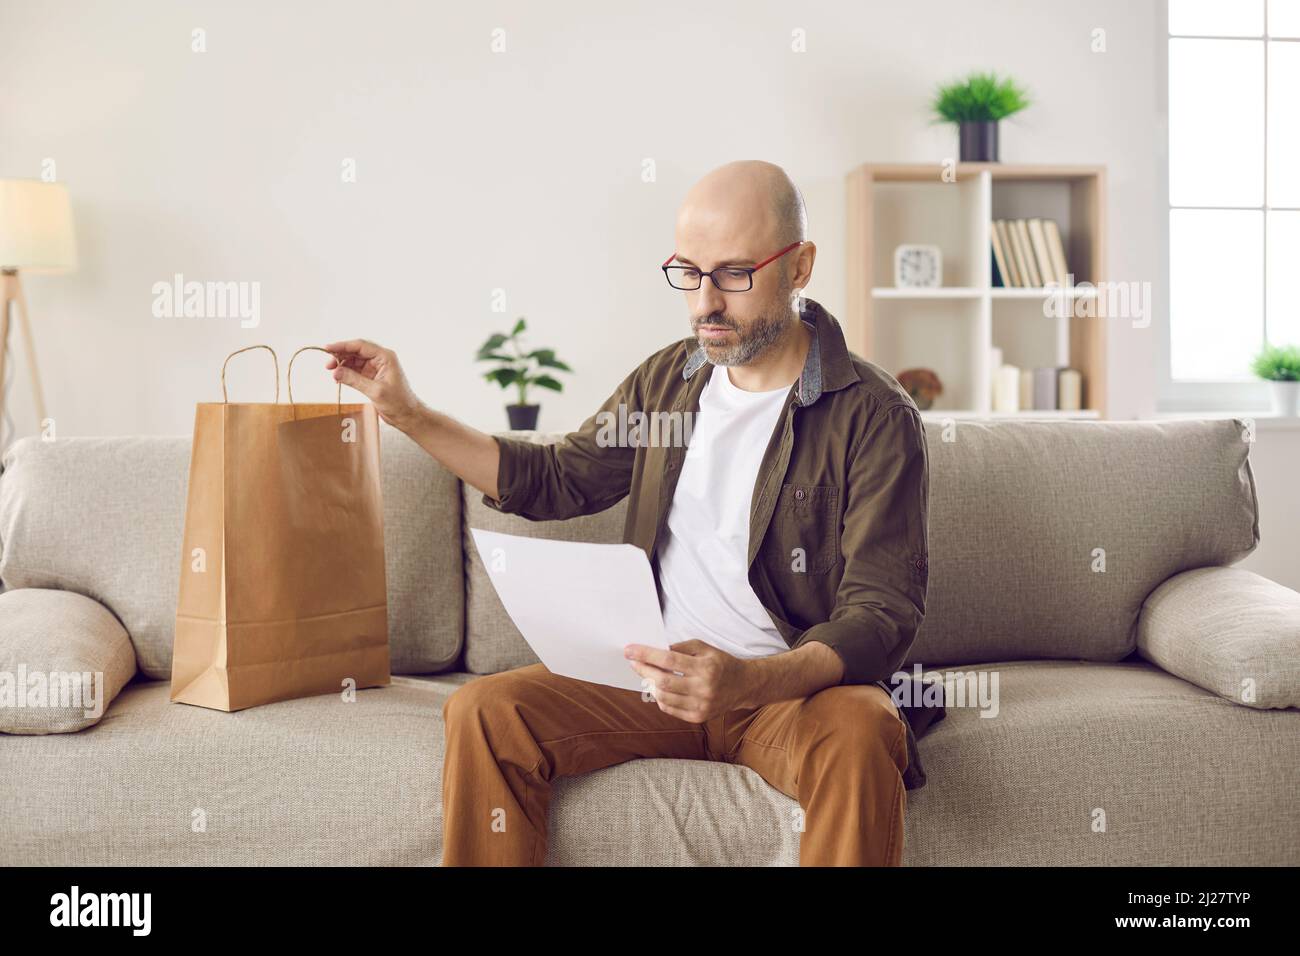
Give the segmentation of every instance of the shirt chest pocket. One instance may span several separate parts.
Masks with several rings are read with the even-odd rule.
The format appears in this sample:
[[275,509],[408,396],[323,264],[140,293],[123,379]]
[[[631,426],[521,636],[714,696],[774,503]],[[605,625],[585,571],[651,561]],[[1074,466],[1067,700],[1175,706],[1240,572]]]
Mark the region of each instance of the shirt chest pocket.
[[778,539],[782,548],[780,557],[789,572],[822,575],[833,569],[840,560],[840,488],[832,485],[813,485],[793,483],[783,485],[774,518]]

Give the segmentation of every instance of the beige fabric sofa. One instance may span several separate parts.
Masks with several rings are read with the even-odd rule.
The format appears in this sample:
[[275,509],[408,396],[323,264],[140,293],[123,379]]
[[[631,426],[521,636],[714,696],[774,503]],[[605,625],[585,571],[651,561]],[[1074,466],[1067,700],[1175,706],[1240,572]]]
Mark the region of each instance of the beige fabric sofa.
[[[920,739],[928,783],[907,795],[906,864],[1300,864],[1300,713],[1294,705],[1300,644],[1293,592],[1232,565],[1257,546],[1260,517],[1242,422],[1141,423],[995,421],[927,425],[931,467],[930,584],[927,617],[908,661],[947,676],[954,691],[984,678],[997,707],[948,702],[947,717]],[[168,702],[168,682],[189,450],[186,438],[25,439],[7,450],[0,479],[0,576],[6,587],[76,591],[108,607],[132,638],[138,671],[94,725],[74,733],[0,736],[0,864],[437,864],[441,854],[442,703],[463,682],[535,660],[505,615],[466,536],[469,526],[600,542],[618,540],[623,508],[562,523],[532,523],[493,512],[401,435],[385,428],[382,447],[393,681],[346,704],[333,694],[226,713]],[[693,761],[637,760],[555,784],[548,862],[555,864],[794,865],[799,851],[793,802],[744,767]],[[1186,644],[1195,661],[1176,668],[1205,687],[1156,665]],[[1194,621],[1221,621],[1233,640],[1212,653],[1217,631]],[[1158,615],[1146,603],[1160,587]],[[1243,683],[1261,691],[1234,699]]]

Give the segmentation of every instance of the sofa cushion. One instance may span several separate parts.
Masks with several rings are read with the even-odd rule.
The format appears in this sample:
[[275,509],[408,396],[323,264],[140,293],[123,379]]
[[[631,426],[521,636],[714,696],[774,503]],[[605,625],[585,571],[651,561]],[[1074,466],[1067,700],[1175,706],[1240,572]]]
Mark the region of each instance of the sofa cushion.
[[[0,774],[0,865],[436,865],[441,858],[442,703],[472,675],[451,673],[429,677],[397,677],[389,687],[360,691],[354,704],[326,694],[230,714],[168,702],[167,682],[130,683],[98,726],[64,737],[16,737],[4,742],[7,773]],[[1278,835],[1300,831],[1300,801],[1294,800],[1294,767],[1300,764],[1300,712],[1241,708],[1145,663],[1019,662],[984,665],[999,674],[996,717],[982,717],[978,707],[950,705],[948,716],[920,741],[930,778],[925,788],[907,793],[905,865],[1300,865],[1300,844]],[[798,861],[798,804],[743,766],[702,760],[635,760],[554,782],[548,865],[795,865]],[[76,779],[94,779],[95,787],[68,787]]]
[[11,734],[50,734],[76,732],[97,723],[119,692],[136,673],[136,658],[129,636],[111,612],[97,602],[73,592],[39,589],[18,589],[0,594],[0,732]]
[[1160,585],[1145,601],[1139,618],[1138,653],[1167,671],[1234,702],[1257,708],[1300,708],[1300,593],[1244,568],[1216,567],[1184,571]]
[[1172,575],[1189,568],[1234,563],[1249,554],[1259,542],[1258,508],[1244,423],[1230,419],[1157,422],[1040,421],[926,421],[930,468],[929,573],[926,614],[906,663],[955,664],[1004,659],[1067,658],[1101,661],[1121,660],[1135,649],[1138,611],[1147,595]]
[[189,439],[153,437],[39,440],[31,437],[18,440],[5,452],[0,482],[0,578],[8,588],[57,588],[80,593],[103,604],[115,614],[130,635],[142,673],[157,678],[170,676],[171,645],[178,590],[190,444]]
[[401,432],[381,423],[381,462],[391,668],[393,674],[438,673],[455,667],[463,649],[464,621],[464,573],[459,531],[462,522],[459,480]]
[[1059,661],[986,663],[976,668],[976,677],[949,681],[953,686],[978,680],[978,672],[997,673],[996,716],[983,717],[979,707],[948,702],[945,718],[919,742],[928,775],[927,787],[908,793],[904,861],[906,865],[1289,866],[1300,864],[1300,841],[1281,836],[1300,832],[1300,802],[1294,798],[1295,767],[1300,765],[1300,711],[1258,711],[1235,705],[1144,661],[1105,664]]
[[[191,440],[185,437],[133,437],[129,438],[61,438],[51,443],[28,437],[13,444],[5,454],[0,481],[0,579],[9,588],[57,588],[78,592],[99,601],[115,613],[131,635],[141,671],[151,678],[170,678]],[[452,667],[460,654],[463,632],[463,587],[459,530],[461,518],[459,482],[399,431],[381,425],[381,467],[384,502],[391,672],[395,673],[434,673]]]
[[[504,514],[483,504],[481,493],[469,485],[463,485],[465,523],[463,531],[466,568],[466,635],[463,669],[476,674],[489,674],[535,663],[539,660],[513,623],[503,606],[475,545],[470,530],[477,529],[555,540],[600,543],[618,543],[622,541],[627,505],[626,499],[603,512],[562,521],[530,521],[520,516]],[[552,443],[562,438],[562,433],[511,432],[509,437],[543,443]]]
[[0,865],[127,866],[164,865],[435,865],[441,842],[442,703],[470,675],[448,674],[425,677],[395,677],[390,686],[359,690],[351,703],[337,693],[287,701],[230,713],[170,702],[168,681],[133,682],[115,700],[105,720],[81,733],[57,738],[18,737],[3,742],[6,773],[0,773]]
[[[925,788],[907,792],[903,863],[908,866],[968,865],[1283,866],[1300,864],[1300,842],[1278,836],[1300,831],[1300,802],[1294,798],[1294,768],[1300,764],[1300,711],[1257,711],[1237,706],[1144,662],[1106,664],[1046,661],[989,663],[974,670],[996,675],[996,711],[974,705],[974,695],[949,703],[947,717],[919,742],[929,779]],[[548,864],[731,865],[793,865],[798,863],[797,805],[742,766],[671,760],[635,760],[555,783]],[[934,671],[956,690],[963,677]]]
[[[1258,507],[1243,423],[1233,420],[1146,422],[1036,421],[926,421],[929,462],[929,577],[926,614],[906,663],[957,664],[997,659],[1065,658],[1104,661],[1122,660],[1135,649],[1138,611],[1148,594],[1169,577],[1188,568],[1237,562],[1253,550],[1259,540]],[[537,660],[508,619],[467,534],[466,668],[484,674]],[[603,513],[566,522],[532,522],[485,507],[477,490],[465,489],[466,527],[571,540],[621,542],[626,501]],[[557,442],[564,433],[511,433],[538,442]]]

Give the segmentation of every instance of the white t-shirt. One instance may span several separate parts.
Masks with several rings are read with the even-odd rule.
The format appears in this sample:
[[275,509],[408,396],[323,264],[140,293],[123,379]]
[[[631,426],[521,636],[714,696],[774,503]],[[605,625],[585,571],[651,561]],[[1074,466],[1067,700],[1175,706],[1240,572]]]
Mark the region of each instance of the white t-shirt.
[[692,425],[690,441],[670,509],[663,547],[659,550],[659,581],[664,622],[670,644],[695,638],[739,657],[762,657],[789,649],[748,581],[748,551],[751,502],[760,464],[789,394],[789,387],[763,392],[748,392],[733,385],[726,367],[714,366],[700,397],[700,409]]

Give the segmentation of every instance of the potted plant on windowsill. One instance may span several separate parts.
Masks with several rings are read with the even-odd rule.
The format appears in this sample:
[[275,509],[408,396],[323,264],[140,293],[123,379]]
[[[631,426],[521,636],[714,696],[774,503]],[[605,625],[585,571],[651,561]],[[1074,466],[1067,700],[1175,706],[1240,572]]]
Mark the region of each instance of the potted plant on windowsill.
[[941,85],[935,95],[932,105],[936,122],[958,123],[959,130],[960,162],[998,162],[998,125],[1001,120],[1026,108],[1030,103],[1027,91],[1012,78],[1001,78],[996,74],[975,72],[961,80]]
[[571,367],[557,359],[553,349],[545,348],[524,352],[520,336],[526,329],[525,319],[520,317],[510,334],[493,333],[478,350],[476,361],[495,361],[499,366],[484,374],[485,379],[495,382],[504,389],[513,386],[518,390],[518,403],[506,406],[509,425],[512,430],[536,430],[540,405],[528,403],[528,387],[535,386],[561,392],[564,386],[547,371],[572,372]]
[[1270,382],[1272,387],[1274,411],[1278,416],[1296,417],[1300,412],[1300,346],[1267,345],[1255,356],[1250,368],[1256,376]]

